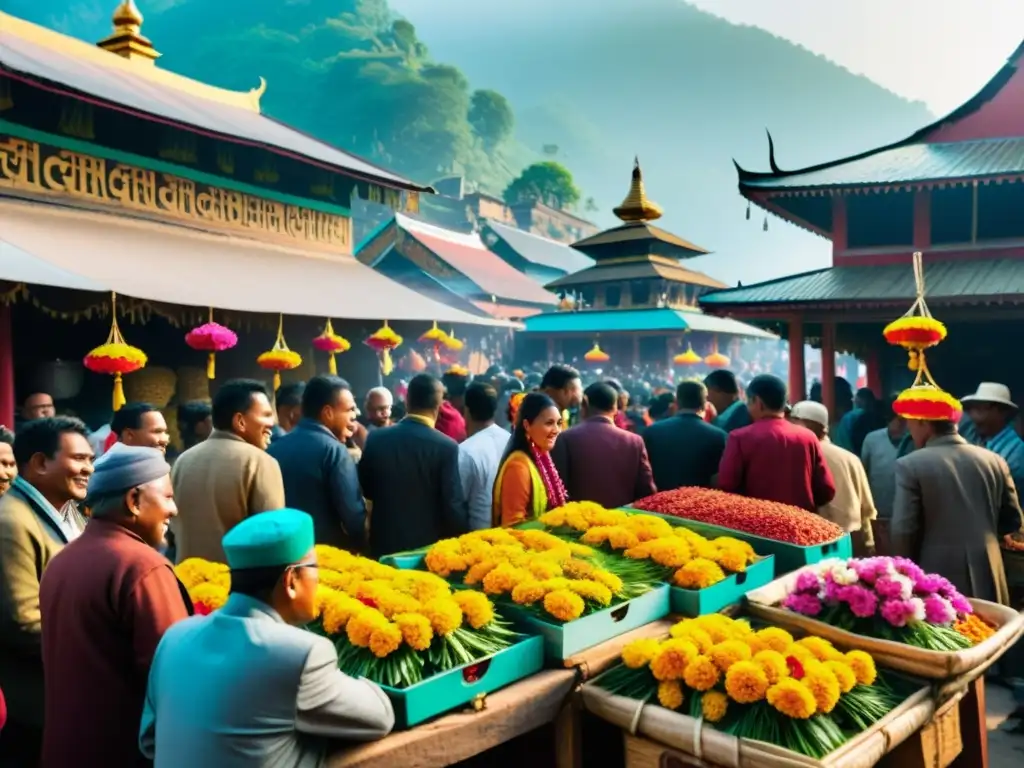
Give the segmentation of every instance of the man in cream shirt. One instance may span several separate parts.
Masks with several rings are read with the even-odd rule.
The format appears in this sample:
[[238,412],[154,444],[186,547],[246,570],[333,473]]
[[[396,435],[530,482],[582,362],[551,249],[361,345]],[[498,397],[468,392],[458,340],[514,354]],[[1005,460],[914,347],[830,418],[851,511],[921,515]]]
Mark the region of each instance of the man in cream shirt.
[[824,457],[834,478],[836,490],[835,496],[830,503],[818,509],[819,514],[852,534],[855,557],[874,553],[872,521],[876,519],[877,513],[863,464],[856,455],[832,443],[828,436],[829,414],[825,406],[813,401],[801,401],[793,406],[790,415],[790,420],[811,430],[819,439]]

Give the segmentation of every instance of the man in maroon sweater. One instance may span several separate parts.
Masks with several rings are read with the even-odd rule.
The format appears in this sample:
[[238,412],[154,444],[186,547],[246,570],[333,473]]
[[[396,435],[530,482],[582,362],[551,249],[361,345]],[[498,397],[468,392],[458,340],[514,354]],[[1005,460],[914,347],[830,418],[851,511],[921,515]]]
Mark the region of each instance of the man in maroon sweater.
[[731,432],[719,468],[718,484],[721,490],[791,505],[813,512],[830,502],[835,496],[834,480],[823,456],[819,442],[812,431],[785,420],[786,386],[781,379],[769,374],[755,376],[747,388],[748,407],[754,423]]

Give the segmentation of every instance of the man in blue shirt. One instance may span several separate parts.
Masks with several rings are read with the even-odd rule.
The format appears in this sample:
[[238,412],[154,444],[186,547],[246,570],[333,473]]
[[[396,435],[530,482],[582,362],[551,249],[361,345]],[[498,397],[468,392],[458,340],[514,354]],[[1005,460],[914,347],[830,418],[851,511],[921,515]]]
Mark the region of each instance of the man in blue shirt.
[[971,443],[988,449],[1000,455],[1007,463],[1018,491],[1024,486],[1024,443],[1015,430],[1013,424],[1018,408],[1011,398],[1009,388],[1002,384],[991,382],[981,382],[976,393],[960,398],[965,410],[965,416],[960,426],[960,434]]

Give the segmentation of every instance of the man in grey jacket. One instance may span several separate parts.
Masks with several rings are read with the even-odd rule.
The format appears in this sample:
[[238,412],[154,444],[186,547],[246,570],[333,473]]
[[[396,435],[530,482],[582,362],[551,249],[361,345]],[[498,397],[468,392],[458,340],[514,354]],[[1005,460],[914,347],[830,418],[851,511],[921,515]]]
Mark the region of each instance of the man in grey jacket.
[[174,625],[160,641],[151,669],[139,738],[141,752],[160,768],[190,765],[200,768],[314,768],[322,764],[326,751],[325,738],[365,742],[385,737],[394,726],[394,713],[388,697],[374,683],[349,677],[339,670],[337,652],[330,640],[299,628],[314,619],[318,578],[312,517],[301,511],[286,509],[263,513],[242,521],[224,536],[223,545],[231,572],[231,595],[224,607],[207,616],[197,616]]

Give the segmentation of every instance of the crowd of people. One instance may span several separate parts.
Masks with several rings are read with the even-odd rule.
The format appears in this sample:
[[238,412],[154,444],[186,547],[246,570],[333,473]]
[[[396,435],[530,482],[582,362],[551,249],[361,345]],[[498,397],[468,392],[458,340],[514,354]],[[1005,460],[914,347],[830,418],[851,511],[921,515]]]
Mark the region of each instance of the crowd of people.
[[[518,524],[575,499],[617,508],[661,490],[701,485],[801,507],[833,521],[852,534],[856,554],[901,554],[950,579],[965,595],[1009,603],[1000,546],[1014,540],[1024,523],[1016,489],[1024,474],[1024,444],[1013,427],[1017,409],[1006,387],[986,382],[964,400],[965,422],[904,421],[867,389],[836,398],[842,413],[830,415],[819,395],[791,404],[784,381],[771,372],[743,380],[727,369],[637,398],[616,378],[587,377],[561,363],[537,374],[510,375],[496,368],[474,379],[457,370],[413,376],[399,397],[379,386],[359,398],[343,378],[324,375],[271,392],[258,380],[222,382],[211,403],[184,403],[178,411],[183,450],[175,456],[162,412],[147,403],[128,403],[105,429],[92,434],[78,419],[59,415],[45,392],[26,397],[16,434],[0,428],[0,766],[135,765],[317,765],[327,737],[358,741],[383,737],[395,723],[390,703],[378,686],[342,674],[332,644],[301,628],[315,616],[316,542],[376,557],[420,548],[471,530]],[[230,567],[229,603],[210,616],[197,616],[171,565],[195,556]]]

